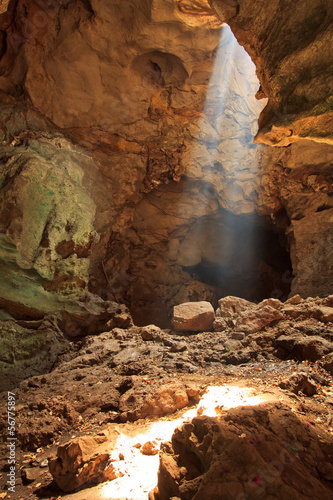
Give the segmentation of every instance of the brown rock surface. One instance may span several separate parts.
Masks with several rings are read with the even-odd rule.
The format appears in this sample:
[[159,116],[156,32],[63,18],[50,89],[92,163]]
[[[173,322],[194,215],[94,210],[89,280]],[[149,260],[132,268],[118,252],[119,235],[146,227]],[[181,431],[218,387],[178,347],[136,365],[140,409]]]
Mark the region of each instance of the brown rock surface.
[[202,301],[198,302],[190,302],[174,306],[173,319],[172,318],[173,327],[178,331],[191,331],[195,332],[202,331],[207,331],[211,330],[214,319],[214,310],[212,306],[209,302]]
[[254,333],[261,330],[272,322],[280,320],[284,317],[282,313],[276,309],[266,304],[265,306],[257,308],[241,314],[239,319],[236,324],[236,329],[243,332],[248,333]]
[[286,500],[293,496],[300,499],[331,499],[331,487],[322,480],[327,475],[319,476],[316,470],[323,467],[327,459],[327,448],[315,436],[316,432],[309,427],[304,419],[295,417],[289,409],[279,403],[258,406],[231,409],[219,418],[197,417],[174,432],[171,443],[165,443],[162,447],[158,480],[159,500],[166,500],[172,497],[197,500],[207,498],[228,498],[259,497]]
[[[272,1],[268,9],[262,0],[245,0],[240,3],[199,0],[132,1],[109,5],[100,0],[84,3],[73,0],[40,5],[32,0],[8,3],[8,10],[0,15],[0,86],[2,90],[0,112],[1,165],[0,180],[0,269],[4,277],[0,284],[1,307],[17,316],[40,317],[46,312],[64,311],[76,315],[76,300],[87,301],[87,291],[130,305],[136,323],[170,326],[171,308],[180,302],[207,300],[215,306],[220,296],[235,295],[257,302],[270,296],[284,301],[290,293],[324,296],[332,290],[331,262],[332,154],[330,123],[331,68],[330,61],[332,7],[323,0],[297,2],[297,9],[287,2]],[[269,102],[254,99],[259,85],[251,59],[231,35],[226,25],[221,31],[219,17],[227,22],[256,65],[261,87],[257,96],[268,98]],[[258,139],[283,146],[274,148],[252,144],[263,107]],[[93,329],[80,327],[80,335]]]
[[132,421],[147,417],[168,415],[187,406],[192,405],[199,400],[200,394],[200,388],[193,386],[189,386],[179,383],[172,383],[163,385],[153,392],[148,394],[145,390],[137,387],[129,390],[120,398],[120,402],[119,409],[123,412],[121,416],[122,421]]
[[49,470],[59,487],[64,491],[72,491],[84,486],[115,479],[120,475],[110,461],[110,454],[118,436],[116,433],[104,431],[98,435],[81,437],[71,441],[59,447],[57,451],[57,458],[50,460],[49,465]]

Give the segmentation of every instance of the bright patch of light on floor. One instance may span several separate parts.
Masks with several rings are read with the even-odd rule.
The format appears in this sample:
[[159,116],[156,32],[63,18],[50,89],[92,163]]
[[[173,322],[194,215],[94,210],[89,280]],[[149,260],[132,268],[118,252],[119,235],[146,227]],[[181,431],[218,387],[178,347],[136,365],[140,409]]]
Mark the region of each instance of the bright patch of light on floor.
[[149,491],[153,490],[157,484],[157,475],[159,464],[159,455],[142,455],[141,450],[144,445],[150,442],[155,449],[159,450],[161,443],[170,440],[175,429],[185,422],[197,416],[205,415],[213,417],[222,414],[224,410],[241,406],[253,406],[264,403],[268,397],[264,395],[256,394],[254,389],[235,386],[213,386],[208,388],[198,404],[185,412],[180,418],[164,417],[148,426],[145,432],[133,436],[133,428],[130,436],[124,433],[120,434],[112,456],[114,463],[123,476],[107,483],[102,487],[101,496],[109,500],[121,499],[138,500],[147,500]]

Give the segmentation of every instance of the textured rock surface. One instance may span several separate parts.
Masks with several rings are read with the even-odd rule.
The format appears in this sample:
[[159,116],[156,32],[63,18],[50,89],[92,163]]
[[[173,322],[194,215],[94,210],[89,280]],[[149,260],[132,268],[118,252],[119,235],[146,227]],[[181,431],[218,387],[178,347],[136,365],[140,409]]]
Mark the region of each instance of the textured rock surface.
[[203,331],[211,329],[215,316],[213,307],[209,302],[201,301],[199,302],[192,302],[184,303],[174,307],[173,317],[172,319],[173,327],[178,331]]
[[[17,402],[16,424],[17,463],[27,469],[31,484],[17,482],[17,490],[21,499],[31,492],[49,498],[56,496],[51,476],[44,472],[48,457],[55,457],[59,445],[63,451],[63,460],[56,460],[56,474],[62,487],[71,489],[80,482],[83,486],[103,479],[105,469],[114,477],[114,470],[123,462],[122,472],[126,474],[126,461],[116,455],[115,460],[110,462],[106,454],[114,449],[112,441],[106,450],[86,454],[77,439],[92,433],[87,444],[95,446],[94,439],[104,439],[102,433],[106,427],[117,428],[117,435],[129,429],[136,437],[144,418],[155,424],[157,419],[167,420],[166,415],[197,403],[207,385],[247,385],[266,394],[272,392],[274,403],[281,400],[284,421],[277,415],[282,434],[271,435],[272,422],[269,417],[276,414],[276,407],[258,406],[259,412],[268,410],[268,418],[259,419],[258,430],[265,437],[247,438],[250,449],[259,439],[267,452],[267,467],[272,462],[270,444],[287,432],[291,440],[287,452],[303,434],[301,430],[315,432],[302,447],[312,450],[315,442],[321,447],[314,454],[308,450],[308,458],[316,456],[321,471],[315,476],[330,479],[330,465],[322,466],[321,444],[331,443],[332,422],[331,418],[332,382],[333,322],[326,322],[326,316],[317,314],[331,308],[333,297],[322,299],[297,299],[296,303],[281,304],[276,300],[263,301],[262,305],[244,303],[244,309],[225,319],[229,322],[222,331],[197,333],[192,335],[176,333],[150,325],[146,327],[114,328],[108,331],[65,342],[66,351],[59,354],[52,367],[44,366],[47,372],[32,376],[21,382],[12,379],[9,389],[15,393]],[[240,335],[235,325],[242,314],[260,307],[267,307],[267,301],[285,316],[257,332]],[[243,410],[237,407],[229,420],[234,438],[244,446],[243,432],[248,436],[252,417],[242,419]],[[7,408],[8,392],[0,393],[0,432],[4,445],[0,449],[0,466],[7,464],[8,458],[5,444],[7,427]],[[82,499],[98,498],[94,490],[81,491]],[[34,331],[39,325],[30,321],[29,327],[32,341],[36,342]],[[222,400],[218,415],[229,415]],[[186,484],[187,491],[198,490],[200,484]],[[248,464],[252,464],[259,458],[250,452]],[[223,455],[225,448],[222,442],[215,449]],[[140,449],[151,439],[143,436]],[[333,453],[329,447],[325,449],[325,459]],[[6,474],[1,474],[0,485],[6,483]],[[242,482],[237,473],[235,482],[246,483],[248,474]],[[266,480],[261,469],[255,476]],[[300,477],[303,485],[306,472],[302,469]],[[11,365],[20,367],[21,360],[17,359]],[[294,427],[295,419],[301,421],[301,427]],[[42,358],[44,345],[38,344]],[[239,464],[234,464],[232,471],[238,471]],[[182,475],[178,484],[185,487]],[[243,303],[234,296],[233,303]],[[129,447],[124,455],[133,453]],[[304,464],[303,456],[296,462]],[[223,474],[222,482],[229,477]],[[199,414],[203,414],[203,409],[198,408]],[[229,468],[224,465],[219,471]],[[286,404],[294,410],[288,411]],[[68,454],[71,449],[75,457]],[[290,479],[295,482],[294,473]]]
[[[108,5],[102,0],[85,3],[74,0],[62,0],[44,5],[22,0],[3,4],[0,19],[0,87],[3,91],[0,109],[1,162],[1,270],[4,276],[0,287],[1,305],[9,311],[36,317],[46,312],[75,308],[76,299],[85,300],[87,289],[105,298],[129,304],[139,325],[151,322],[168,326],[174,304],[205,299],[214,303],[223,295],[239,295],[256,302],[269,295],[284,300],[292,289],[293,293],[324,296],[332,290],[331,220],[332,198],[332,146],[306,141],[274,149],[253,144],[258,116],[264,106],[258,139],[283,146],[302,136],[329,142],[329,98],[331,87],[329,56],[332,7],[320,0],[309,5],[303,0],[294,8],[290,2],[271,2],[270,9],[262,8],[262,0],[245,0],[238,6],[231,2],[178,0],[130,1]],[[254,98],[259,86],[253,63],[225,26],[221,31],[219,17],[225,18],[256,64],[261,86],[258,96],[270,99],[259,102]]]
[[84,436],[59,447],[57,451],[57,458],[50,460],[49,465],[50,471],[58,486],[64,491],[72,491],[84,486],[115,479],[119,476],[109,459],[112,451],[112,446],[116,441],[119,436],[115,433],[105,431],[96,436]]
[[167,500],[173,497],[189,500],[197,500],[207,498],[241,498],[262,496],[266,498],[288,500],[292,495],[303,500],[312,498],[330,500],[332,492],[329,485],[321,481],[322,475],[318,475],[317,469],[324,470],[327,449],[325,444],[321,444],[315,439],[309,439],[313,431],[306,426],[306,422],[295,417],[289,409],[280,404],[267,405],[228,410],[220,418],[197,417],[174,432],[171,443],[166,443],[162,447],[158,480],[158,499]]

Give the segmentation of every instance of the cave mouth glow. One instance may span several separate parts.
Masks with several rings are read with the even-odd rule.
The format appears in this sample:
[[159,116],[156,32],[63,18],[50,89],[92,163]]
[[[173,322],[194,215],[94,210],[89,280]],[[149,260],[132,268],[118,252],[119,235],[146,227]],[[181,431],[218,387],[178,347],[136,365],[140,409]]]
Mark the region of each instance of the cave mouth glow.
[[[267,394],[261,394],[252,388],[233,385],[226,385],[222,386],[209,386],[206,390],[199,403],[183,413],[180,417],[174,419],[172,415],[160,418],[155,421],[145,425],[144,433],[142,427],[138,427],[138,433],[133,432],[133,427],[130,433],[121,433],[112,453],[112,458],[115,464],[119,464],[119,471],[123,476],[101,485],[99,499],[130,498],[134,500],[146,500],[148,493],[154,489],[157,483],[157,476],[159,465],[159,451],[161,443],[170,440],[175,429],[184,423],[189,422],[195,417],[203,415],[213,417],[220,415],[231,408],[262,405],[266,402],[275,400],[275,396]],[[152,455],[143,455],[140,450],[148,442],[155,444],[156,453]],[[119,455],[125,458],[119,462]]]

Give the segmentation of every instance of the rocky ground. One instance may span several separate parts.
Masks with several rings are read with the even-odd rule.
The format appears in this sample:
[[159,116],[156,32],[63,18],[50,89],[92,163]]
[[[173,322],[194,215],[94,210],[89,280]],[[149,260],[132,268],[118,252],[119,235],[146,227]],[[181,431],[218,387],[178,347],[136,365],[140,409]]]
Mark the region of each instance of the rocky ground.
[[[3,445],[1,455],[1,498],[15,499],[60,498],[84,500],[102,498],[121,498],[117,496],[103,496],[97,486],[74,493],[78,489],[126,475],[126,470],[118,471],[119,462],[126,466],[127,457],[118,452],[117,459],[110,457],[118,434],[142,432],[147,424],[181,416],[187,407],[197,408],[194,418],[174,433],[172,441],[162,445],[160,453],[160,469],[155,493],[150,491],[150,498],[164,500],[171,498],[192,499],[213,498],[328,499],[333,496],[333,386],[333,296],[322,299],[302,299],[297,296],[284,303],[272,298],[256,304],[232,297],[221,299],[210,331],[195,333],[160,329],[156,326],[117,328],[77,340],[67,340],[71,347],[60,353],[50,372],[25,379],[17,387],[8,389],[15,393],[17,485],[15,495],[6,489],[8,466],[8,449]],[[253,395],[262,395],[264,404],[237,403],[243,407],[228,410],[225,404],[216,405],[218,416],[209,417],[200,402],[208,386],[238,386],[251,388]],[[7,439],[7,391],[1,394],[1,435]],[[140,447],[141,454],[151,456],[157,454],[161,443],[148,441]]]

